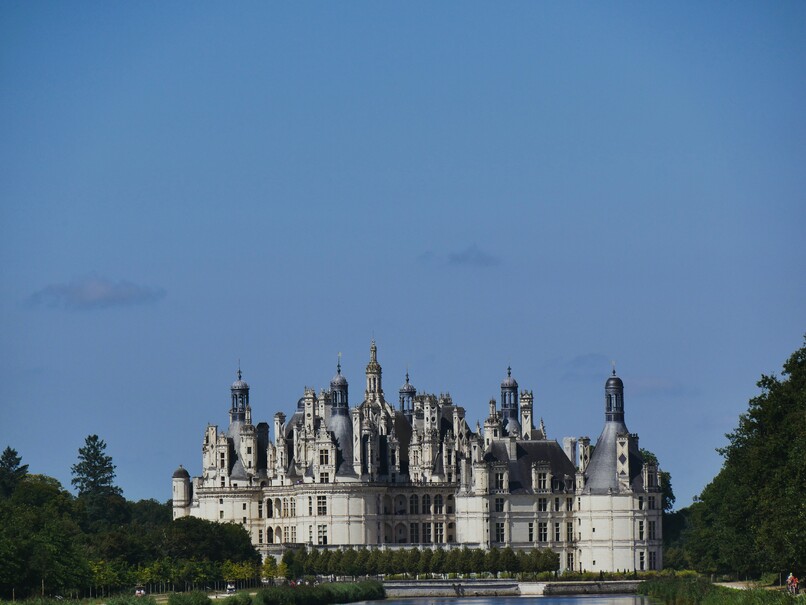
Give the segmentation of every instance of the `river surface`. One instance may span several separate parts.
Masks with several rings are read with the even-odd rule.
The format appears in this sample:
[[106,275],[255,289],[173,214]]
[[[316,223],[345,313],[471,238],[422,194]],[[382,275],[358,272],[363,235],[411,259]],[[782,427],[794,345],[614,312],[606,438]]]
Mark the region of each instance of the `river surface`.
[[650,601],[647,597],[635,595],[577,595],[575,596],[535,596],[469,597],[422,597],[402,599],[386,599],[382,601],[383,605],[443,605],[649,605]]

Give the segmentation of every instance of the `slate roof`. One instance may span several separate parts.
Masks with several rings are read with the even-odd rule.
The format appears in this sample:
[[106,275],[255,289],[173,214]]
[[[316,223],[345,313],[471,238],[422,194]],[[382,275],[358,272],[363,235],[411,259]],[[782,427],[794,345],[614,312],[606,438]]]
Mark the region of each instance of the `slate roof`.
[[[619,480],[617,474],[617,461],[616,456],[618,435],[628,433],[626,425],[620,421],[607,421],[596,443],[593,454],[585,472],[586,478],[585,491],[593,493],[605,493],[619,490]],[[633,440],[629,452],[630,484],[634,489],[642,489],[642,475],[643,459],[640,454],[637,444]]]
[[532,479],[532,464],[538,462],[547,462],[553,476],[562,479],[574,477],[576,470],[574,466],[558,443],[553,440],[543,440],[539,441],[521,441],[516,444],[515,459],[510,459],[507,441],[493,441],[490,450],[484,457],[484,462],[504,462],[508,464],[510,493],[527,493],[533,490]]

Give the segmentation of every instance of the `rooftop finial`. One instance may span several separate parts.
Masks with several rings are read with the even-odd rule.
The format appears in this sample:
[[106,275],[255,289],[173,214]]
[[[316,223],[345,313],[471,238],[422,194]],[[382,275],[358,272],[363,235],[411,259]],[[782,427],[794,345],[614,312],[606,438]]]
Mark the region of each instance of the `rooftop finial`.
[[616,364],[615,360],[613,360],[611,361],[612,367],[612,375],[615,376],[616,376]]
[[342,353],[338,351],[337,373],[338,374],[342,373],[341,372],[341,367],[340,362]]
[[242,376],[242,374],[240,364],[240,357],[238,360],[238,364],[237,377],[239,381],[241,380]]
[[511,366],[508,366],[507,371],[507,376],[510,377],[511,377]]

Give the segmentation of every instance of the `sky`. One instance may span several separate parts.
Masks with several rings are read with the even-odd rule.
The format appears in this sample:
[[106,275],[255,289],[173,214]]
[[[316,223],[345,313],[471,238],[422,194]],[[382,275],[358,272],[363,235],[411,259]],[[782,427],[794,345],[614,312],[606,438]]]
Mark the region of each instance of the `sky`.
[[521,388],[534,391],[536,415],[552,438],[599,435],[604,422],[604,384],[614,363],[625,384],[626,424],[671,474],[678,507],[688,505],[722,467],[718,452],[765,374],[777,373],[806,335],[806,4],[801,2],[557,3],[533,2],[79,3],[10,1],[0,7],[0,448],[15,447],[31,472],[48,474],[70,487],[70,469],[88,434],[104,438],[126,498],[169,500],[172,473],[180,464],[199,475],[204,428],[228,423],[229,389],[239,365],[251,387],[253,420],[270,422],[276,411],[291,412],[305,387],[327,388],[340,354],[352,406],[361,402],[371,339],[376,339],[387,400],[396,401],[407,370],[418,391],[449,392],[475,427],[510,367]]

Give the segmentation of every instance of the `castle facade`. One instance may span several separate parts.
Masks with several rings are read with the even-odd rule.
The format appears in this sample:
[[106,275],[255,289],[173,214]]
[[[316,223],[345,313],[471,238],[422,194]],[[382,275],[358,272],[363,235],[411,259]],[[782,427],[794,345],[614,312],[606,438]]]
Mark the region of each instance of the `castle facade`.
[[192,478],[182,466],[172,475],[173,518],[188,516],[243,524],[262,556],[279,555],[285,547],[304,545],[326,548],[353,546],[402,547],[549,548],[559,553],[561,570],[609,571],[662,569],[661,496],[657,467],[641,457],[637,435],[629,433],[624,421],[624,385],[614,372],[605,383],[605,425],[594,447],[588,437],[566,437],[561,445],[548,437],[542,420],[535,426],[533,393],[519,388],[509,369],[501,385],[500,405],[491,399],[487,419],[471,428],[463,410],[446,394],[417,393],[407,374],[395,407],[385,399],[376,344],[372,341],[362,402],[350,408],[348,383],[338,366],[329,388],[318,393],[306,387],[291,416],[276,412],[271,433],[267,422],[253,424],[248,385],[241,376],[232,384],[228,428],[209,425],[204,432],[201,476]]

